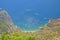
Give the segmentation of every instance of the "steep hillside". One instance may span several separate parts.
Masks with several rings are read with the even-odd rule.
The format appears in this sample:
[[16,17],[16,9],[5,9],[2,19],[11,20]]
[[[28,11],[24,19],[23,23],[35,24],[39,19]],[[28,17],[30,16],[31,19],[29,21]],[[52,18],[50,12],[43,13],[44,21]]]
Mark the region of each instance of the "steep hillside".
[[36,40],[60,40],[60,19],[58,18],[59,19],[55,19],[49,20],[48,24],[44,26],[46,27],[42,28],[39,30],[35,32],[23,32],[22,36],[23,34],[26,35],[34,35],[36,38]]
[[59,18],[57,19],[50,20],[48,24],[46,25],[50,28],[52,28],[50,29],[60,35],[60,18]]
[[3,10],[1,11],[0,12],[0,33],[4,32],[8,33],[12,33],[18,31],[20,32],[21,30],[18,28],[16,28],[18,27],[13,24],[11,19],[7,12],[8,11]]
[[49,20],[48,24],[46,25],[49,27],[53,27],[60,26],[60,17],[59,19],[55,19]]
[[42,28],[39,30],[35,32],[24,32],[24,31],[13,24],[11,19],[7,12],[8,11],[3,10],[1,11],[0,12],[0,34],[3,32],[5,32],[9,34],[11,33],[11,34],[15,32],[17,32],[22,35],[24,36],[24,35],[28,36],[33,35],[31,36],[35,36],[36,40],[60,40],[60,18],[56,19],[49,20],[48,24],[43,28]]
[[37,40],[60,40],[60,19],[58,18],[59,19],[55,19],[49,20],[48,24],[43,28],[34,33],[36,37]]

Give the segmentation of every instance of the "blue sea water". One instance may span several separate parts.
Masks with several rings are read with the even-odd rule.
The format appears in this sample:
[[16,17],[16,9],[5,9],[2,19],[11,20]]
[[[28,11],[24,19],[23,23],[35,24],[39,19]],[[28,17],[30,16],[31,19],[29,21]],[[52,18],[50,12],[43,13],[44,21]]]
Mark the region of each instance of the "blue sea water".
[[42,27],[44,27],[44,25],[48,23],[49,20],[53,19],[60,18],[60,0],[0,0],[0,9],[3,9],[7,11],[11,17],[12,20],[14,24],[23,29],[24,30],[29,31],[36,30]]

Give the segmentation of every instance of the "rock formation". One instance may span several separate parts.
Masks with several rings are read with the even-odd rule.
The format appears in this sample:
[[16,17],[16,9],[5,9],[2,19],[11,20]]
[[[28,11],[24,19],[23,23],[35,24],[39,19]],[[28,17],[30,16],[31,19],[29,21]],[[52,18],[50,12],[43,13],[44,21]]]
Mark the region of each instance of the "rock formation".
[[60,40],[60,19],[58,18],[59,19],[55,19],[49,20],[48,24],[43,28],[35,32],[24,32],[24,31],[13,24],[11,18],[5,10],[1,10],[3,11],[0,11],[0,34],[3,32],[9,33],[9,34],[14,32],[18,32],[23,35],[32,35],[36,36],[36,39],[39,40],[57,40],[54,38],[59,38],[59,40]]
[[49,27],[53,27],[60,26],[60,19],[53,19],[49,21],[47,25]]
[[16,32],[20,31],[18,32],[22,31],[18,28],[17,29],[17,25],[16,27],[12,22],[11,17],[9,16],[7,11],[3,10],[1,11],[0,12],[0,32],[4,32],[11,33],[18,31]]

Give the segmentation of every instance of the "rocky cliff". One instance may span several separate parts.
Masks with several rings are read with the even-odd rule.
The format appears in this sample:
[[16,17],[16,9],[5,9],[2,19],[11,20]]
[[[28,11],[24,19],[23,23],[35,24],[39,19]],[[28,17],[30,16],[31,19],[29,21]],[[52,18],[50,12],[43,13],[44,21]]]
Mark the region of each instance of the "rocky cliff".
[[49,27],[53,27],[60,26],[60,18],[56,19],[49,20],[49,21],[47,25]]
[[17,29],[17,25],[16,27],[12,22],[11,17],[9,16],[7,11],[3,10],[1,11],[0,12],[0,33],[4,32],[8,33],[12,33],[17,31],[18,33],[18,31],[21,32],[21,31],[18,27]]
[[8,14],[7,11],[3,10],[1,11],[0,12],[0,33],[5,32],[11,34],[9,33],[17,32],[21,33],[23,35],[32,35],[36,36],[36,39],[39,40],[58,40],[56,39],[60,40],[60,18],[56,19],[49,20],[48,24],[43,28],[35,32],[24,32],[19,28],[13,24],[11,18]]
[[36,34],[35,35],[37,39],[38,40],[60,40],[60,18],[56,19],[49,20],[48,24],[43,28],[39,30],[32,34]]

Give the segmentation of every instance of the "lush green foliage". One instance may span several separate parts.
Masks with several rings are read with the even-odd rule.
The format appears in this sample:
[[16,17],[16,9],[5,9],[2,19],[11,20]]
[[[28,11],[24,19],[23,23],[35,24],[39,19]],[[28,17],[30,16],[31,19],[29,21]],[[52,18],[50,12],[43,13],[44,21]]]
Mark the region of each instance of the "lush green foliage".
[[0,40],[36,40],[35,36],[27,35],[20,35],[20,34],[16,32],[17,33],[10,34],[2,33],[1,37],[0,35]]

